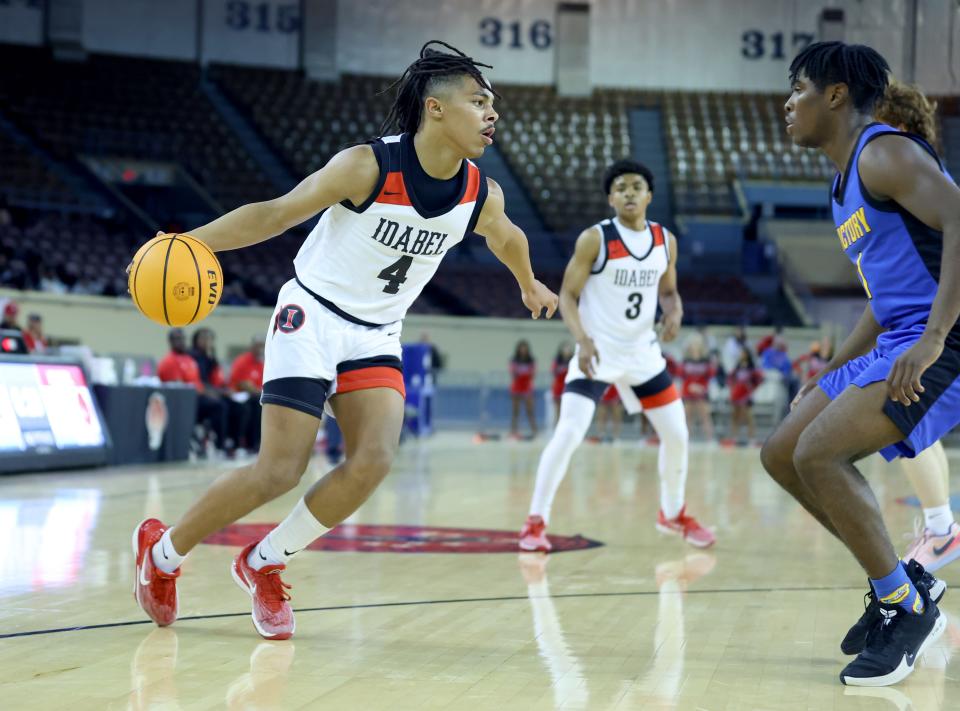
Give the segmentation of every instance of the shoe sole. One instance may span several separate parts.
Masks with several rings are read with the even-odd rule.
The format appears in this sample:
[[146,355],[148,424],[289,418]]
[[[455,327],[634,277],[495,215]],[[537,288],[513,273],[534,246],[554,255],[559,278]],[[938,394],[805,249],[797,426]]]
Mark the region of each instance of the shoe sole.
[[656,530],[667,535],[680,536],[690,545],[696,548],[703,549],[708,548],[715,544],[715,540],[705,543],[701,543],[693,541],[688,538],[682,536],[682,532],[661,524],[659,522],[655,524]]
[[[942,579],[936,579],[936,583],[928,590],[930,597],[938,605],[943,598],[947,589],[947,584]],[[865,638],[859,647],[846,650],[841,643],[841,652],[848,656],[854,656],[863,651]],[[945,614],[941,611],[941,615]]]
[[[270,634],[262,629],[259,625],[253,612],[251,612],[251,619],[256,630],[264,639],[273,640],[285,640],[290,638],[293,634],[295,630],[295,621],[289,633]],[[253,595],[249,587],[237,571],[237,566],[234,560],[230,564],[231,576],[237,585],[248,594],[251,599],[251,604],[253,601]]]
[[845,677],[841,675],[840,679],[842,683],[849,686],[870,687],[879,687],[890,686],[899,682],[907,677],[914,671],[917,662],[932,644],[938,640],[948,626],[945,613],[941,611],[933,627],[920,646],[915,656],[913,665],[908,664],[905,658],[902,659],[900,665],[889,674],[877,677]]
[[941,569],[960,558],[960,546],[957,546],[946,555],[940,557],[936,560],[931,562],[929,566],[924,566],[925,570],[931,573]]
[[[137,562],[139,551],[139,533],[143,525],[148,519],[143,519],[135,528],[132,535],[132,548],[135,565],[135,572],[133,584],[133,595],[135,600],[142,611],[153,621],[160,627],[166,627],[171,625],[176,621],[176,617],[170,623],[162,624],[153,618],[144,608],[137,595],[140,571]],[[176,607],[179,612],[179,589],[175,587],[176,595]]]

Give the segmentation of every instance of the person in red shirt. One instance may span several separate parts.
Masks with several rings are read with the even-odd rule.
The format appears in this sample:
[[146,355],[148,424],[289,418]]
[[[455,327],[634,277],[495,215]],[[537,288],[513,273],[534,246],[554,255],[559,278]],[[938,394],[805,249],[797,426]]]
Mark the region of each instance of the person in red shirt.
[[244,418],[240,425],[240,436],[241,446],[251,451],[259,450],[260,434],[260,420],[261,410],[259,402],[262,388],[264,365],[264,352],[265,342],[262,336],[253,338],[250,350],[240,354],[233,362],[230,369],[229,387],[235,393],[248,393],[250,398],[244,403]]
[[42,317],[38,314],[33,313],[28,316],[27,328],[22,333],[24,341],[29,353],[45,354],[49,347],[48,343],[43,333]]
[[822,352],[821,342],[817,341],[813,341],[808,352],[798,357],[793,363],[793,368],[794,372],[798,378],[801,386],[814,377],[824,368],[829,359],[829,354],[826,358]]
[[733,408],[731,426],[731,435],[733,439],[737,439],[742,424],[746,424],[749,439],[752,443],[755,438],[755,425],[752,410],[753,403],[752,398],[753,393],[763,380],[762,372],[756,367],[749,348],[743,347],[735,369],[729,374],[728,379],[730,390],[730,397]]
[[186,339],[182,329],[176,328],[169,331],[168,340],[171,350],[158,364],[157,375],[162,382],[180,382],[192,385],[198,391],[196,424],[207,423],[215,440],[214,445],[222,447],[226,433],[228,411],[226,403],[216,393],[210,394],[202,381],[199,367],[196,361],[186,350]]
[[511,379],[510,392],[512,404],[511,436],[519,438],[518,425],[518,420],[520,404],[524,404],[531,431],[531,436],[536,437],[537,429],[534,410],[534,380],[536,369],[536,363],[530,351],[529,343],[524,339],[517,343],[514,355],[510,362],[510,371]]
[[709,382],[717,373],[716,365],[706,352],[706,344],[701,334],[694,334],[687,343],[683,361],[677,370],[682,382],[682,397],[686,411],[688,426],[692,432],[695,420],[699,420],[704,438],[708,441],[713,441],[714,435],[711,407],[709,399]]
[[570,360],[573,355],[573,349],[569,342],[565,341],[560,344],[551,369],[553,378],[551,390],[554,406],[554,424],[559,416],[559,408]]

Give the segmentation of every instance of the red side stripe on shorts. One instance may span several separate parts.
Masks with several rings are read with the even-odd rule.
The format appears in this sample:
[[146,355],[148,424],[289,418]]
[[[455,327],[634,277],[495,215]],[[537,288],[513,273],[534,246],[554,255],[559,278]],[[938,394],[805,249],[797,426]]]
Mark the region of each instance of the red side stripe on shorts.
[[374,202],[378,203],[410,206],[412,205],[404,183],[402,173],[398,171],[388,173],[381,191]]
[[477,201],[480,184],[480,173],[478,168],[474,165],[468,163],[468,180],[464,195],[459,204],[463,204]]
[[370,389],[383,387],[395,389],[405,398],[405,388],[402,373],[394,367],[374,366],[340,373],[337,377],[337,393],[342,393],[366,389]]
[[679,395],[674,384],[671,384],[668,388],[656,394],[646,397],[640,399],[641,404],[644,409],[653,409],[664,406],[680,399]]

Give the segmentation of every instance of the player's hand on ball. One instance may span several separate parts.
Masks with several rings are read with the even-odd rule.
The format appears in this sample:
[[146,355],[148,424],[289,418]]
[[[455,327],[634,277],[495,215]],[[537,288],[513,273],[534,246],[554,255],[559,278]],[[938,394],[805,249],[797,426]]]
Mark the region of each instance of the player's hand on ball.
[[924,335],[911,347],[905,351],[895,360],[886,380],[889,398],[906,406],[919,401],[919,395],[925,390],[920,380],[922,375],[942,354],[944,345],[942,340]]
[[521,291],[521,297],[524,304],[530,311],[533,319],[538,319],[545,308],[546,310],[546,318],[551,318],[554,314],[558,306],[558,296],[539,281],[534,280],[533,284],[530,289]]
[[660,322],[660,339],[664,342],[669,342],[674,340],[679,333],[682,320],[682,314],[675,312],[668,313],[664,313]]
[[595,372],[595,367],[600,361],[599,355],[593,340],[588,337],[578,342],[578,365],[580,369],[588,378],[593,379]]

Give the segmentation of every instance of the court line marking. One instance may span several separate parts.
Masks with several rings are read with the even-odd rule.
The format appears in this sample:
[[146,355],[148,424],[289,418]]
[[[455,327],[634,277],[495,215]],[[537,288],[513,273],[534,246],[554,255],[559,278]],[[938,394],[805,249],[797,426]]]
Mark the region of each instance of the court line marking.
[[[563,599],[615,597],[657,596],[661,594],[678,595],[813,592],[827,592],[860,590],[863,586],[833,586],[831,587],[803,587],[687,590],[663,593],[657,590],[643,591],[564,593],[542,596],[519,595],[490,597],[403,601],[348,605],[295,608],[294,613],[325,612],[427,605],[527,601],[531,599]],[[0,634],[0,639],[5,639],[71,632],[153,624],[152,620],[146,619],[70,627],[35,630]],[[218,619],[249,616],[251,612],[234,612],[180,617],[177,621],[188,621]]]

